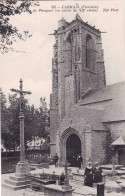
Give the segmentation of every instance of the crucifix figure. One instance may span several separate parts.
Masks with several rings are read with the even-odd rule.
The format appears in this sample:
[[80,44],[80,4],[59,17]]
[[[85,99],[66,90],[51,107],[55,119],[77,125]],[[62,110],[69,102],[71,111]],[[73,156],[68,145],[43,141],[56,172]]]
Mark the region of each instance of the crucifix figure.
[[15,89],[9,89],[13,92],[15,92],[19,94],[20,96],[20,112],[19,116],[20,122],[20,162],[25,162],[25,152],[24,137],[24,99],[23,101],[24,95],[28,94],[32,94],[31,93],[30,91],[23,91],[23,82],[21,78],[20,80],[20,88],[19,90]]

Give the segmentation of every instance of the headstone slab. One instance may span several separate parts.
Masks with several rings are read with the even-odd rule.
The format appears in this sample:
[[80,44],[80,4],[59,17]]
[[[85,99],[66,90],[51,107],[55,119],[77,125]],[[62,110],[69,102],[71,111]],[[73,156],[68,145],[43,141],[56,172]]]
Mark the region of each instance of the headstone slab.
[[81,182],[84,182],[84,173],[80,173],[74,172],[73,175],[73,180]]
[[102,181],[101,183],[97,183],[97,196],[104,196],[104,183]]
[[62,188],[62,186],[56,185],[48,185],[44,186],[44,192],[46,196],[72,196],[72,192],[75,190],[73,189],[72,188],[67,190]]

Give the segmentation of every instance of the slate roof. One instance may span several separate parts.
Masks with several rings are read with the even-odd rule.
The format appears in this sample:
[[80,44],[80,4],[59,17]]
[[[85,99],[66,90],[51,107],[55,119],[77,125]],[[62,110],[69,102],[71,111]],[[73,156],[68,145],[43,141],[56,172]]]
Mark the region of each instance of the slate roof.
[[[74,124],[76,122],[81,119],[82,119],[83,124],[86,123],[92,125],[92,130],[108,130],[104,123],[106,123],[114,121],[118,121],[125,120],[125,82],[122,82],[111,85],[109,85],[105,87],[98,89],[93,90],[89,89],[86,94],[84,94],[83,100],[82,100],[78,103],[70,106],[64,118],[61,123],[61,128],[66,129],[65,125],[66,126],[70,126],[70,122],[71,118]],[[105,102],[106,100],[110,100],[107,105],[103,109],[99,108],[92,107],[88,104],[90,104],[98,102]]]
[[125,82],[120,82],[115,84],[109,85],[108,85],[104,87],[98,89],[90,90],[89,91],[86,95],[86,96],[83,97],[83,101],[82,99],[79,103],[79,105],[84,105],[92,103],[94,103],[102,101],[111,100],[115,98],[122,97],[120,96],[124,97],[123,96],[125,97]]
[[111,101],[105,109],[103,118],[102,122],[107,122],[120,121],[125,120],[125,95],[124,97],[118,98],[115,99]]
[[104,102],[110,100],[107,105],[108,106],[105,106],[103,113],[102,122],[107,122],[120,121],[125,120],[125,82],[122,82],[106,86],[102,88],[93,90],[89,89],[84,95],[82,100],[78,103],[80,106],[84,106],[91,107],[89,106],[93,103]]

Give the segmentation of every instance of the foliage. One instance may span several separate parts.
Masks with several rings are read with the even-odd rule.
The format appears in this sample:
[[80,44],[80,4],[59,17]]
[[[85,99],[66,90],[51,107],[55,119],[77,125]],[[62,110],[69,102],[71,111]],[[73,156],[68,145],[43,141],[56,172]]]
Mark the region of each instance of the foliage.
[[1,103],[0,101],[1,105],[1,131],[2,129],[1,134],[1,138],[3,142],[4,139],[4,144],[5,144],[7,149],[9,148],[10,144],[10,140],[7,138],[10,138],[11,134],[11,133],[8,128],[8,122],[9,114],[7,109],[6,98],[2,90],[2,88],[0,88],[1,100],[0,99]]
[[[1,105],[2,111],[2,131],[1,135],[2,139],[2,143],[6,150],[12,150],[13,148],[14,152],[20,144],[20,128],[19,124],[20,124],[19,118],[20,106],[20,101],[16,94],[12,95],[9,96],[9,106],[6,106],[6,99],[1,89],[2,99]],[[42,108],[42,106],[38,109],[33,106],[35,105],[29,105],[27,100],[25,99],[23,99],[24,111],[25,116],[24,123],[24,131],[25,145],[27,149],[27,143],[31,141],[36,139],[36,137],[41,138],[46,138],[48,135],[49,119],[48,113],[48,109],[46,109],[46,114]],[[47,118],[47,122],[46,120]]]
[[0,41],[1,39],[0,46],[0,50],[3,54],[9,51],[9,50],[13,50],[12,46],[13,42],[15,42],[17,38],[22,39],[20,40],[25,40],[26,38],[31,36],[27,30],[22,33],[20,33],[18,29],[11,24],[10,23],[10,17],[14,15],[20,14],[24,12],[26,12],[30,14],[32,13],[31,7],[33,6],[37,6],[39,5],[38,2],[26,0],[19,0],[21,1],[13,0],[2,0],[4,1],[0,1]]

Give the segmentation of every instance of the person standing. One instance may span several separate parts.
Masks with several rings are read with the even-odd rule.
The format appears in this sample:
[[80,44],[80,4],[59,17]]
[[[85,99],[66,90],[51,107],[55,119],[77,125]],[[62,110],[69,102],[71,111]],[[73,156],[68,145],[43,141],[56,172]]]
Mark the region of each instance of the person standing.
[[58,157],[57,153],[56,153],[53,158],[53,160],[56,168],[57,165],[58,167]]
[[85,187],[86,186],[93,187],[93,168],[91,162],[88,162],[88,165],[85,169],[84,178],[85,176],[84,182]]
[[74,167],[75,165],[75,156],[73,154],[71,161],[71,165],[69,166]]
[[81,164],[83,163],[83,159],[80,154],[77,159],[79,169],[81,169]]
[[99,166],[98,161],[97,163],[96,161],[95,166],[93,170],[94,182],[95,183],[103,182],[102,181],[102,170]]

